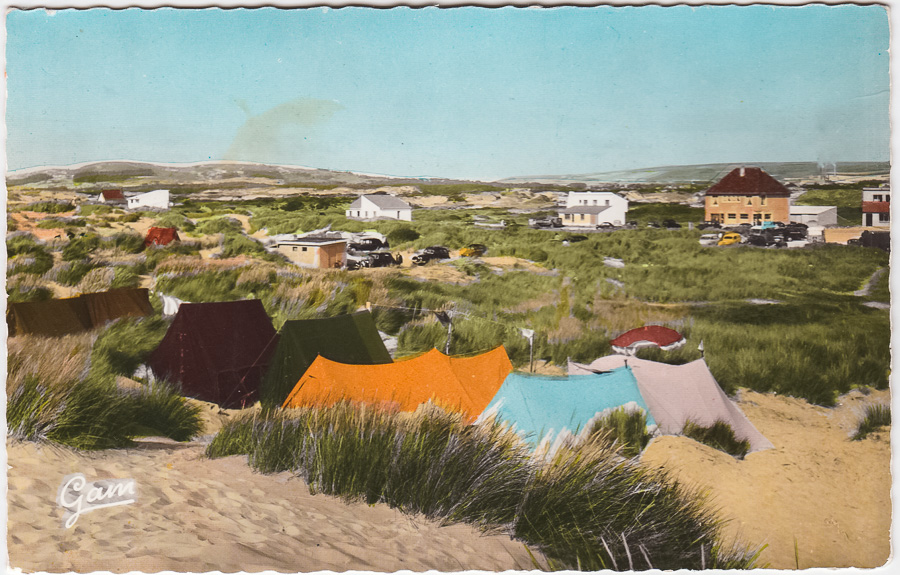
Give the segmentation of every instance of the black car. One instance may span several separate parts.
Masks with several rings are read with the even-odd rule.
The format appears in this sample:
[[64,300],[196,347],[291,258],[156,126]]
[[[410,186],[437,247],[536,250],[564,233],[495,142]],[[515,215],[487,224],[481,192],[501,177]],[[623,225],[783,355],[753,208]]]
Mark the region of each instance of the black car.
[[659,228],[661,227],[659,223],[660,222],[653,221],[651,221],[647,223],[647,227],[650,228]]
[[363,238],[356,242],[349,243],[348,249],[359,252],[367,252],[387,248],[389,247],[388,242],[375,238]]
[[450,256],[448,248],[441,246],[432,246],[423,249],[412,257],[412,262],[417,265],[424,265],[430,261],[442,259],[449,259]]
[[667,228],[668,229],[675,229],[683,227],[675,221],[671,219],[667,219],[662,222],[663,227]]
[[713,221],[704,221],[699,223],[697,227],[701,230],[708,229],[721,229],[721,224],[717,222]]
[[583,235],[569,235],[562,238],[563,243],[575,243],[587,240],[589,236]]
[[403,260],[402,256],[398,254],[395,256],[387,252],[373,252],[368,255],[364,265],[367,267],[385,267],[397,265],[401,265]]
[[617,229],[617,226],[609,222],[602,222],[595,227],[598,229],[604,229],[613,230]]

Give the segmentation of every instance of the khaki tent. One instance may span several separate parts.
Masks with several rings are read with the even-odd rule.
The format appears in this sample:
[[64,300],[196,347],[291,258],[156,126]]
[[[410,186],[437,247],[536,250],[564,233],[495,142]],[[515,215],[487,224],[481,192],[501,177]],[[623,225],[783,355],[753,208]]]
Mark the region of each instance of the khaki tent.
[[392,359],[379,334],[370,311],[361,311],[356,313],[320,319],[286,321],[281,328],[274,353],[271,358],[268,369],[260,385],[260,399],[265,405],[280,406],[304,373],[319,355],[338,363],[364,365],[392,363]]
[[588,365],[570,362],[568,370],[570,375],[608,372],[624,366],[626,361],[636,379],[639,390],[657,424],[660,433],[668,435],[680,435],[687,419],[704,426],[710,426],[718,420],[729,424],[738,439],[750,441],[750,452],[772,448],[773,444],[762,435],[722,390],[702,359],[680,366],[672,365],[619,355],[611,355],[596,360]]
[[148,289],[121,289],[85,294],[78,297],[40,301],[8,304],[7,319],[11,336],[28,334],[47,336],[60,336],[92,329],[101,326],[107,322],[124,317],[139,317],[151,315],[153,311],[149,301]]
[[370,403],[394,403],[403,411],[413,411],[420,405],[430,401],[448,410],[462,412],[470,422],[483,411],[513,368],[502,346],[484,354],[468,358],[449,357],[434,349],[414,358],[381,365],[350,365],[338,363],[319,356],[305,372],[285,401],[282,407],[289,408],[310,405],[331,405],[342,400]]

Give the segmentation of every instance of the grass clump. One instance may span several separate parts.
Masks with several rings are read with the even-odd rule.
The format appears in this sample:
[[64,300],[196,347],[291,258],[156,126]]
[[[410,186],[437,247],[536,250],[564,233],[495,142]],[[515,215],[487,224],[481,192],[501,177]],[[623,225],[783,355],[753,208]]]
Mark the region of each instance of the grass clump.
[[885,404],[871,404],[866,407],[863,415],[857,424],[857,428],[852,437],[853,440],[861,440],[867,437],[871,433],[882,427],[891,425],[891,413],[890,406]]
[[232,421],[220,430],[207,449],[207,457],[247,454],[250,465],[260,472],[291,471],[304,478],[312,491],[370,503],[382,502],[410,513],[420,513],[447,523],[466,522],[490,531],[507,533],[542,551],[553,563],[567,569],[648,569],[753,567],[755,556],[745,550],[725,549],[720,542],[720,522],[707,510],[701,498],[658,473],[647,470],[632,460],[624,460],[603,436],[574,447],[564,447],[550,461],[535,457],[513,432],[492,422],[474,426],[465,425],[457,415],[426,407],[411,415],[388,409],[344,403],[331,406],[262,413]]
[[706,427],[689,420],[685,424],[682,431],[683,435],[709,446],[727,453],[739,459],[743,459],[750,449],[750,444],[748,440],[738,440],[729,424],[720,420],[716,421],[712,426]]
[[628,410],[624,407],[620,407],[601,414],[595,421],[590,429],[589,436],[593,436],[597,434],[604,434],[606,438],[615,442],[625,457],[634,457],[640,454],[643,449],[649,442],[652,436],[647,432],[647,413],[641,409]]

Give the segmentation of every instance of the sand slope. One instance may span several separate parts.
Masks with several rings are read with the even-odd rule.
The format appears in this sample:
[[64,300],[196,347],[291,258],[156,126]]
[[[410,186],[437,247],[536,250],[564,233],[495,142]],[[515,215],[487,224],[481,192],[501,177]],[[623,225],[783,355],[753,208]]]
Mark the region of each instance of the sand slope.
[[877,433],[862,441],[850,441],[849,436],[865,403],[890,402],[890,393],[886,390],[865,396],[857,391],[842,397],[836,409],[824,409],[793,398],[744,391],[739,405],[758,430],[775,444],[775,449],[754,453],[739,461],[726,454],[682,437],[664,437],[655,439],[642,455],[642,462],[652,466],[661,466],[689,484],[708,489],[713,503],[721,508],[721,517],[731,519],[726,532],[753,544],[768,544],[759,560],[773,568],[795,569],[794,542],[797,538],[800,567],[875,567],[885,564],[890,554],[891,488],[889,431]]
[[[332,496],[310,495],[305,483],[285,473],[269,476],[253,473],[242,456],[211,460],[202,459],[203,445],[180,445],[162,441],[138,448],[81,454],[48,445],[9,443],[8,543],[11,566],[53,572],[108,570],[113,572],[166,570],[202,572],[219,570],[223,572],[274,570],[285,572],[365,570],[384,571],[437,569],[442,571],[532,569],[525,546],[502,535],[484,536],[466,524],[440,527],[435,522],[403,514],[384,505],[346,504]],[[92,511],[80,517],[72,529],[62,527],[63,511],[54,502],[64,475],[81,472],[89,479],[135,478],[139,495],[135,504]]]

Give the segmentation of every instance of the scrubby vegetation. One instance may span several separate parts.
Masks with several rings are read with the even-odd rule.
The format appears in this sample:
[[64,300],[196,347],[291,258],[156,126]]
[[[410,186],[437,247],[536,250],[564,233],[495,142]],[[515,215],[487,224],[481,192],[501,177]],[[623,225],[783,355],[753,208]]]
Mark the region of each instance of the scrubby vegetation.
[[750,449],[750,444],[748,440],[738,440],[729,424],[723,421],[716,421],[710,426],[703,426],[688,419],[685,423],[682,433],[686,436],[699,442],[727,453],[739,459],[743,459]]
[[604,436],[608,440],[613,441],[622,454],[628,457],[634,457],[640,454],[649,442],[652,436],[647,432],[647,413],[640,409],[630,410],[620,407],[603,414],[593,423],[589,432],[589,438],[599,434]]
[[871,433],[883,427],[891,426],[891,410],[889,405],[885,404],[871,404],[866,406],[864,412],[857,425],[857,428],[852,437],[853,440],[861,440],[867,437]]
[[562,449],[550,461],[534,460],[517,436],[497,425],[465,426],[458,416],[435,410],[406,414],[370,407],[340,404],[329,408],[310,408],[283,413],[245,417],[225,425],[206,450],[210,458],[246,453],[253,468],[266,473],[289,470],[304,478],[312,491],[370,503],[383,502],[400,509],[449,522],[467,522],[488,530],[505,532],[540,550],[560,568],[599,570],[753,567],[755,554],[722,545],[719,521],[711,514],[700,497],[659,472],[650,471],[633,462],[623,461],[609,444],[600,440]]

